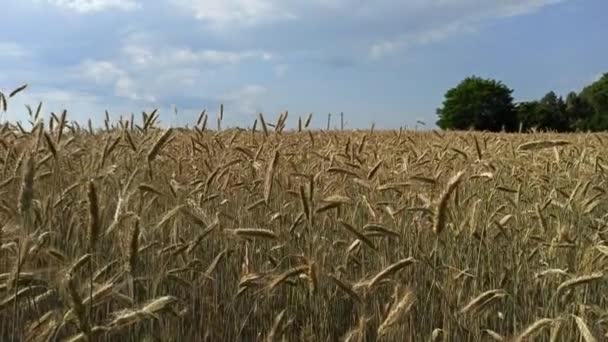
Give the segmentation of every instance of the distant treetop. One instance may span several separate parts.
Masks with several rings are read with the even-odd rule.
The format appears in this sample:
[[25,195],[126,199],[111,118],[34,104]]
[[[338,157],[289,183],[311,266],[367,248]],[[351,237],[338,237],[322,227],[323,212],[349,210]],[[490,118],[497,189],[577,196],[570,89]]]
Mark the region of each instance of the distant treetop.
[[503,130],[512,131],[517,128],[517,119],[513,99],[511,95],[513,91],[501,82],[490,79],[485,79],[475,76],[469,76],[455,87],[447,91],[442,107],[437,110],[439,118],[437,125],[443,129],[455,129],[462,130],[467,129],[497,131]]
[[500,81],[472,76],[466,78],[455,87],[446,92],[442,107],[437,109],[438,120],[437,124],[441,129],[500,131],[514,131],[518,129],[525,131],[533,129],[540,130],[564,132],[586,130],[596,131],[603,130],[608,130],[608,73],[605,73],[600,79],[583,89],[580,93],[570,92],[565,100],[554,92],[550,91],[540,100],[522,102],[515,104],[511,95],[513,91]]

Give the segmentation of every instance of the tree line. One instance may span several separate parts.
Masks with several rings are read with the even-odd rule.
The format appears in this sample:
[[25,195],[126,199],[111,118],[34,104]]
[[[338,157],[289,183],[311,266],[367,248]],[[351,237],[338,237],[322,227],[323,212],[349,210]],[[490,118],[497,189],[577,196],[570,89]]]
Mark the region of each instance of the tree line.
[[515,103],[512,96],[513,90],[500,81],[473,76],[468,77],[446,92],[442,107],[437,109],[438,120],[437,124],[441,129],[466,130],[505,131],[509,132],[534,130],[539,131],[573,132],[578,131],[599,131],[608,130],[608,73],[605,73],[600,79],[585,87],[579,93],[572,91],[564,98],[551,91],[538,100]]

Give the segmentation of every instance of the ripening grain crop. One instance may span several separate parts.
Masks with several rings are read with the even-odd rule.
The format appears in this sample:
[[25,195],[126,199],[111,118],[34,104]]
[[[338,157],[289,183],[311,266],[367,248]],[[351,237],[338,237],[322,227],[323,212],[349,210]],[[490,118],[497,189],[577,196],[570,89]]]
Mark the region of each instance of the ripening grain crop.
[[5,341],[562,341],[599,341],[608,338],[608,308],[606,276],[608,264],[608,134],[497,134],[458,132],[373,131],[309,131],[310,118],[298,118],[297,130],[288,130],[286,113],[274,123],[260,115],[252,130],[232,129],[209,131],[205,112],[194,129],[160,130],[156,111],[133,121],[109,122],[100,130],[83,129],[64,115],[26,127],[5,124],[0,131],[0,340]]

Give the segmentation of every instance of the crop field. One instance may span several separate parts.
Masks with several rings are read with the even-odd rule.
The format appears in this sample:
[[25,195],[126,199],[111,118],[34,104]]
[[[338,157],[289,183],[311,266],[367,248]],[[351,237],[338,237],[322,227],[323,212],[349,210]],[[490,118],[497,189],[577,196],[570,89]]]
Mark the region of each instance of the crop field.
[[309,131],[310,118],[299,119],[294,129],[286,129],[286,114],[271,124],[259,117],[252,129],[211,130],[205,114],[192,129],[160,129],[154,113],[130,121],[106,122],[106,127],[93,132],[67,120],[65,113],[43,123],[21,126],[4,125],[0,131],[0,341],[589,341],[608,339],[608,297],[606,274],[608,263],[608,134],[505,134],[417,131]]

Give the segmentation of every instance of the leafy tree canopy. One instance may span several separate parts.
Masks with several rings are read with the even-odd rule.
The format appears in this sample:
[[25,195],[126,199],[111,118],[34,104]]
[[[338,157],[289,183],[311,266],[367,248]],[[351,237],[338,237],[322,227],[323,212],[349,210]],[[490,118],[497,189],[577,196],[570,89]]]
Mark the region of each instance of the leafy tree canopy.
[[465,79],[455,87],[446,92],[443,107],[436,110],[439,118],[437,123],[440,128],[462,130],[469,129],[495,131],[503,130],[512,131],[518,128],[527,131],[532,129],[563,132],[585,130],[608,130],[608,72],[597,81],[583,89],[580,93],[570,92],[565,100],[554,92],[550,91],[539,100],[513,104],[512,90],[499,81],[472,76]]
[[512,90],[499,81],[472,76],[467,78],[455,87],[446,92],[443,107],[436,110],[439,117],[437,125],[443,129],[456,129],[460,130],[469,129],[495,131],[505,130],[512,131],[517,128],[517,118],[512,96]]

